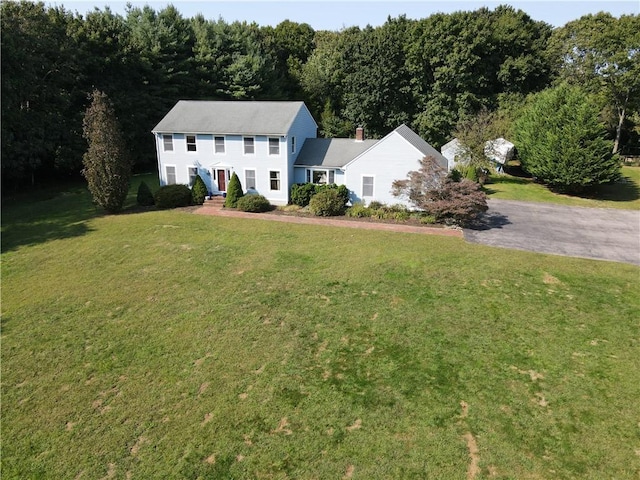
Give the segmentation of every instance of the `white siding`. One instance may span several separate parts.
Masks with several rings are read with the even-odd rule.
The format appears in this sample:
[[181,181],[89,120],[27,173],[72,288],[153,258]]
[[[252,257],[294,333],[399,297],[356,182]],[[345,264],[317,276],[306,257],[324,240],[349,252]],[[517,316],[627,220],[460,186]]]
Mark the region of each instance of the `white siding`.
[[[419,161],[423,158],[423,154],[398,134],[394,131],[352,162],[345,167],[345,183],[351,194],[351,201],[369,203],[372,199],[387,204],[403,204],[411,208],[411,204],[404,199],[394,197],[391,193],[391,188],[393,181],[406,179],[409,171],[420,169]],[[362,176],[374,176],[374,198],[361,198],[362,192]]]
[[[293,165],[301,149],[305,139],[316,137],[317,125],[306,107],[302,106],[298,112],[288,132],[281,136],[255,134],[255,153],[251,155],[244,155],[243,137],[239,135],[223,135],[218,132],[196,135],[197,152],[187,152],[186,135],[194,135],[190,132],[173,132],[173,151],[165,152],[163,148],[162,134],[156,134],[156,147],[161,186],[166,184],[166,176],[165,165],[174,165],[176,169],[176,183],[189,184],[189,167],[196,167],[210,192],[219,193],[214,171],[224,170],[229,172],[229,176],[235,172],[238,176],[245,191],[245,169],[256,170],[256,191],[265,196],[272,204],[281,205],[288,203],[290,186],[294,183],[294,170]],[[280,190],[276,191],[270,189],[270,171],[280,171]],[[276,155],[269,155],[269,138],[280,138],[280,154]],[[225,153],[215,154],[214,136],[225,136]],[[291,141],[295,137],[295,152],[291,153]],[[229,177],[225,181],[228,186]]]

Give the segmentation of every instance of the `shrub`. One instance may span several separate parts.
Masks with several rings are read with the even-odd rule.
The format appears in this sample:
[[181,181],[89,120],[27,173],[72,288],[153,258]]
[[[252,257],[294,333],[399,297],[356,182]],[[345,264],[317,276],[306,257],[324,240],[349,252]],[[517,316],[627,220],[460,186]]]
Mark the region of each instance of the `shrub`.
[[467,225],[473,221],[482,213],[487,211],[488,207],[485,194],[478,183],[465,179],[457,183],[447,178],[439,188],[427,192],[425,200],[421,205],[427,214],[433,215],[437,221],[443,221],[446,223],[454,223],[463,226]]
[[230,208],[236,208],[237,202],[239,198],[243,197],[243,192],[242,188],[241,183],[236,173],[234,172],[231,178],[227,187],[226,198],[224,206]]
[[291,203],[292,203],[301,207],[305,207],[309,205],[311,199],[316,192],[316,185],[309,183],[300,183],[292,185],[290,193]]
[[327,189],[313,196],[309,204],[309,209],[311,213],[317,216],[335,216],[343,213],[345,205],[343,197],[339,193],[337,189]]
[[206,185],[200,176],[201,175],[196,175],[194,183],[191,190],[192,194],[192,199],[194,204],[199,205],[203,204],[205,198],[208,193],[208,189],[207,189]]
[[139,186],[137,192],[137,204],[141,206],[151,206],[155,204],[154,197],[149,187],[146,182],[142,181]]
[[258,213],[262,212],[266,212],[272,208],[270,203],[264,196],[260,195],[245,195],[237,200],[236,208],[241,211],[246,212]]
[[369,208],[373,210],[376,210],[381,208],[385,206],[383,203],[374,200],[369,203]]
[[434,215],[424,214],[420,217],[420,219],[419,220],[421,224],[435,224],[436,222],[436,218]]
[[373,212],[372,209],[366,206],[362,203],[358,202],[346,210],[346,215],[350,217],[357,218],[362,218],[371,217]]
[[160,187],[154,196],[155,204],[158,207],[163,209],[190,206],[192,199],[192,193],[188,186],[180,184],[173,184]]
[[312,197],[317,194],[329,190],[333,190],[337,191],[343,201],[343,205],[347,204],[349,200],[349,190],[345,185],[325,184],[320,185],[311,183],[304,183],[300,184],[294,184],[291,189],[290,195],[291,199],[291,203],[303,207],[308,206]]

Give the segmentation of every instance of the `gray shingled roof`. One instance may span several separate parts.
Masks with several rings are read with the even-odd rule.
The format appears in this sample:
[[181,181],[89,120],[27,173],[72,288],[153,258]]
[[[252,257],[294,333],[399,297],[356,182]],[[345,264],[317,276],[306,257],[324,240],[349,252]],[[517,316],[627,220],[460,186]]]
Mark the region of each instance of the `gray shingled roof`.
[[[318,166],[340,168],[345,166],[381,140],[366,140],[358,142],[353,139],[338,138],[334,139],[324,139],[317,138],[306,140],[300,153],[295,163],[298,166]],[[403,124],[392,132],[400,135],[424,156],[433,156],[443,168],[447,168],[447,159],[407,126]]]
[[340,138],[331,139],[315,138],[306,139],[294,165],[334,167],[339,168],[344,166],[358,156],[377,143],[380,140],[373,140],[355,141],[354,139]]
[[174,106],[152,131],[168,133],[207,133],[248,135],[252,134],[273,135],[285,135],[301,108],[306,108],[303,102],[269,101],[197,101],[181,100]]
[[394,131],[398,133],[421,152],[425,156],[433,156],[440,164],[443,168],[447,169],[448,161],[444,156],[407,126],[404,124],[394,130]]

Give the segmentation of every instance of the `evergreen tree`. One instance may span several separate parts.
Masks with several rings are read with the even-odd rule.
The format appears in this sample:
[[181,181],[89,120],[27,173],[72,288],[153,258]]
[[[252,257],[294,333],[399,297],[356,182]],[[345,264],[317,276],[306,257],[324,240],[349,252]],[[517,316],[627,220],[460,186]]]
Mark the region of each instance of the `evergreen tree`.
[[137,193],[137,201],[138,205],[145,206],[152,206],[155,202],[154,197],[149,187],[146,182],[142,181],[139,186]]
[[611,153],[612,142],[605,139],[606,129],[598,118],[600,110],[598,103],[580,88],[562,84],[560,86],[537,94],[532,103],[514,124],[515,144],[518,150],[523,169],[550,187],[571,193],[577,193],[587,188],[617,180],[620,174],[620,163],[618,157]]
[[236,208],[238,199],[243,196],[243,192],[242,188],[241,183],[236,173],[234,172],[231,178],[227,187],[226,197],[225,202],[225,207],[232,208]]
[[86,111],[83,123],[84,136],[88,143],[88,148],[83,157],[84,168],[82,172],[87,180],[89,189],[96,204],[102,207],[109,213],[115,213],[121,210],[127,195],[131,173],[131,162],[125,148],[122,135],[112,107],[106,94],[95,89],[91,96],[91,103]]
[[198,205],[202,205],[206,196],[208,192],[206,185],[200,175],[196,175],[194,183],[191,190],[192,192],[192,199],[194,204]]

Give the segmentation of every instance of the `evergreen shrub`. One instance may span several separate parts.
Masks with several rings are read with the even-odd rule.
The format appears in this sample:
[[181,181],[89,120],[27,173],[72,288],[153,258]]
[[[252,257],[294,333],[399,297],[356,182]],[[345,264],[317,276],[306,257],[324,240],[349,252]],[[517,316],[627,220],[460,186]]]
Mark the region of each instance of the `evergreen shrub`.
[[241,183],[236,173],[234,172],[231,178],[227,187],[226,197],[224,206],[228,208],[236,208],[237,202],[239,198],[243,197],[243,192],[242,188]]
[[309,209],[311,213],[317,216],[335,216],[340,215],[343,213],[345,206],[344,199],[339,193],[337,189],[327,189],[314,195],[309,204]]
[[194,183],[191,189],[192,194],[192,198],[193,204],[198,205],[202,205],[206,196],[208,192],[206,185],[200,175],[196,175]]
[[192,193],[188,186],[180,184],[161,186],[156,192],[154,196],[155,204],[157,208],[165,209],[189,206],[192,200]]
[[154,196],[146,182],[142,181],[139,186],[137,192],[137,204],[141,206],[153,206],[155,203]]
[[268,200],[264,196],[260,195],[245,195],[237,200],[236,208],[241,211],[245,212],[258,213],[269,211],[272,207]]

